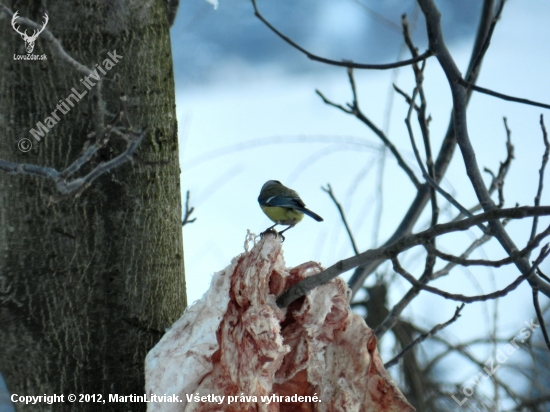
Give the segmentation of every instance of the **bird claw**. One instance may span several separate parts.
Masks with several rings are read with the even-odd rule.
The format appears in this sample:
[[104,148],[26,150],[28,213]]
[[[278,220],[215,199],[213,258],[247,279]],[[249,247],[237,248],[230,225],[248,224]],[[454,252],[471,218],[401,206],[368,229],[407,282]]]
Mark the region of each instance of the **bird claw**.
[[260,233],[260,237],[262,238],[266,235],[268,234],[272,234],[276,236],[274,237],[281,237],[281,241],[283,242],[285,241],[285,237],[280,233],[276,231],[276,230],[272,228],[269,228],[263,232]]
[[278,232],[274,229],[273,228],[269,228],[263,232],[260,233],[260,237],[264,237],[262,236],[269,234],[273,234],[277,237],[278,236]]

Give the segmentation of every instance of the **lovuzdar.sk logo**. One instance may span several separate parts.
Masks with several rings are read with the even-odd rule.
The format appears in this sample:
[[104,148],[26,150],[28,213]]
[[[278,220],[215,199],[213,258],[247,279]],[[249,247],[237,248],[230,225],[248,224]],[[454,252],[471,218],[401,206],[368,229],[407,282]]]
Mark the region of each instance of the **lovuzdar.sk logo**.
[[43,17],[44,20],[42,26],[38,29],[34,30],[32,35],[28,35],[26,28],[23,32],[20,30],[20,26],[16,26],[18,15],[18,11],[16,11],[13,16],[11,22],[13,29],[21,36],[25,43],[25,47],[28,55],[14,55],[14,60],[45,60],[47,59],[45,54],[41,55],[33,55],[32,52],[33,52],[36,40],[40,34],[45,28],[49,20],[49,16],[45,13]]

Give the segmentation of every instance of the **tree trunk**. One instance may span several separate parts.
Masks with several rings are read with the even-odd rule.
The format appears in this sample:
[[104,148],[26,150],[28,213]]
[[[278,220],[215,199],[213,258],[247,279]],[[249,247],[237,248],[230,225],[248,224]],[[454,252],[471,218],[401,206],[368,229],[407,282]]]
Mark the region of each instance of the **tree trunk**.
[[[0,369],[11,393],[22,395],[64,394],[66,403],[48,405],[40,402],[33,410],[98,410],[95,403],[69,403],[68,394],[100,394],[105,402],[101,410],[145,410],[145,404],[109,404],[108,394],[142,394],[144,389],[143,364],[146,353],[161,337],[165,328],[181,315],[186,305],[181,224],[181,206],[173,70],[165,1],[107,0],[39,2],[27,0],[4,4],[22,16],[41,24],[45,12],[49,17],[47,28],[61,43],[68,54],[89,68],[104,67],[110,52],[123,57],[102,76],[101,89],[105,103],[105,124],[109,123],[118,110],[117,76],[121,91],[128,95],[127,114],[135,130],[147,127],[147,134],[137,152],[141,159],[158,163],[152,165],[130,162],[99,178],[81,195],[50,203],[49,196],[57,194],[54,184],[38,177],[0,174]],[[102,112],[94,111],[94,88],[65,114],[56,113],[60,119],[38,142],[28,133],[75,90],[86,91],[82,75],[56,56],[43,34],[38,36],[33,53],[48,56],[46,61],[14,60],[13,54],[26,54],[25,43],[9,24],[11,19],[0,11],[0,158],[17,162],[35,164],[63,169],[81,154],[90,133],[96,131]],[[124,150],[125,144],[115,135],[91,166],[112,158]],[[17,142],[23,138],[31,139],[34,148],[25,153],[18,149]],[[32,35],[32,30],[22,24],[20,30]]]

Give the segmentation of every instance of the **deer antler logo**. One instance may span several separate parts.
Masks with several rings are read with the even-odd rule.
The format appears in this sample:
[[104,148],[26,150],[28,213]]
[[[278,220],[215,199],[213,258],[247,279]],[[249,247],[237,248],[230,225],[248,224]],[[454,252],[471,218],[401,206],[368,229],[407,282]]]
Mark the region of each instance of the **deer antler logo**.
[[34,30],[34,33],[30,36],[27,35],[26,30],[22,33],[19,29],[20,25],[16,27],[16,22],[18,15],[18,11],[16,11],[13,16],[11,22],[13,28],[17,33],[21,35],[22,38],[25,42],[26,46],[25,46],[28,54],[32,53],[34,48],[35,42],[39,34],[43,31],[47,24],[49,20],[48,16],[45,12],[44,18],[44,22],[42,26],[39,30]]

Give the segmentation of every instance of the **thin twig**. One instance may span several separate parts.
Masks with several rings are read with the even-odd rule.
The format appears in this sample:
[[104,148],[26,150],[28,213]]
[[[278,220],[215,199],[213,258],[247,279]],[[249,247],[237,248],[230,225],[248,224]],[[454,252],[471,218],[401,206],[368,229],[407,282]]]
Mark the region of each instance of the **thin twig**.
[[327,184],[327,188],[322,187],[320,188],[329,195],[336,206],[343,222],[354,251],[355,255],[357,255],[360,253],[358,249],[353,235],[349,226],[342,207],[336,198],[330,184]]
[[498,291],[483,295],[468,296],[460,294],[455,294],[443,291],[437,288],[429,286],[420,282],[400,265],[399,261],[397,256],[391,258],[394,270],[398,273],[413,285],[434,294],[442,297],[446,299],[468,303],[491,300],[505,296],[510,292],[516,289],[550,253],[550,249],[547,244],[541,251],[540,255],[531,267],[530,273],[526,275],[520,275],[519,277],[506,287]]
[[393,87],[395,91],[403,97],[408,105],[413,105],[414,109],[418,111],[420,108],[411,98],[408,94],[401,89],[395,84],[393,84]]
[[496,267],[496,268],[513,263],[518,259],[529,255],[531,251],[538,247],[541,241],[550,234],[550,225],[547,229],[529,241],[527,245],[524,249],[513,254],[508,257],[494,261],[483,259],[468,259],[448,254],[438,250],[429,243],[426,243],[424,246],[429,253],[433,253],[438,257],[444,260],[458,264],[465,267],[468,266],[481,266]]
[[[431,151],[431,147],[429,131],[429,121],[426,117],[427,104],[423,87],[423,73],[426,65],[424,60],[420,68],[417,62],[411,66],[413,70],[415,77],[416,88],[415,88],[420,98],[420,106],[416,106],[414,96],[410,100],[410,104],[406,121],[408,126],[410,126],[410,118],[413,108],[417,114],[417,118],[421,131],[425,148],[426,158],[426,165],[428,168],[428,174],[431,180],[435,181],[435,174],[433,161]],[[432,253],[428,252],[425,261],[424,270],[421,279],[427,282],[432,278],[434,269],[436,262],[436,256]],[[407,18],[404,14],[402,18],[403,34],[405,43],[408,47],[411,54],[415,58],[418,54],[418,50],[414,45],[410,36]],[[431,185],[430,190],[430,194],[432,214],[431,226],[437,225],[439,214],[439,210],[435,188]],[[436,237],[427,242],[434,248],[436,247]],[[417,150],[415,156],[418,162],[420,158]],[[424,166],[420,164],[421,169],[424,173]],[[409,132],[412,133],[412,128],[408,127]],[[412,134],[409,136],[414,139]],[[417,145],[414,145],[415,150]]]
[[186,193],[186,199],[184,217],[182,221],[182,227],[188,224],[192,223],[196,221],[196,218],[190,219],[190,217],[194,210],[194,207],[189,208],[190,193],[189,189]]
[[[534,200],[534,205],[536,206],[540,205],[540,202],[543,190],[544,176],[545,169],[549,158],[550,146],[548,139],[547,133],[544,122],[544,118],[541,113],[540,120],[540,124],[543,136],[543,142],[545,146],[545,150],[543,155],[542,160],[541,166],[539,172],[539,181],[538,188],[536,196]],[[538,221],[538,217],[534,217],[532,227],[530,238],[534,238],[537,229]]]
[[542,332],[547,348],[550,350],[550,341],[546,327],[545,322],[545,320],[542,311],[541,311],[539,302],[538,297],[538,290],[535,288],[532,289],[533,303]]
[[458,78],[457,80],[459,84],[463,86],[471,89],[475,91],[505,100],[532,106],[550,109],[550,104],[543,103],[523,98],[516,97],[497,92],[495,91],[472,84],[461,78]]
[[[383,321],[376,328],[374,332],[378,339],[379,339],[389,330],[393,328],[399,319],[399,317],[404,310],[409,304],[420,292],[421,288],[414,286],[412,286],[398,303],[393,306],[390,312]],[[450,263],[442,269],[429,275],[423,274],[418,281],[422,283],[426,283],[430,281],[446,275],[458,264],[455,263]],[[475,240],[463,253],[460,257],[462,258],[466,258],[475,250],[490,239],[492,237],[484,234],[481,238]]]
[[397,149],[381,129],[380,129],[367,117],[363,114],[359,107],[358,99],[353,72],[350,68],[348,71],[348,76],[353,96],[353,104],[347,104],[348,108],[331,101],[327,98],[318,90],[315,92],[320,96],[324,103],[337,108],[346,113],[353,115],[362,122],[374,132],[391,152],[395,158],[398,164],[403,170],[417,189],[421,188],[421,184],[410,167],[407,164]]
[[[411,102],[405,121],[415,157],[420,168],[423,176],[431,187],[436,190],[448,201],[454,206],[463,214],[469,217],[474,216],[463,206],[450,194],[439,186],[431,177],[426,170],[423,163],[415,141],[412,125],[410,119],[414,105]],[[477,226],[486,234],[490,234],[490,230],[481,223]],[[413,95],[409,100],[413,103],[418,92],[418,87],[414,88]]]
[[434,327],[428,332],[421,335],[408,345],[397,355],[392,359],[384,364],[384,368],[387,369],[395,365],[399,362],[399,359],[416,346],[425,340],[431,337],[441,330],[457,320],[461,316],[460,313],[466,304],[464,303],[457,308],[453,317],[443,324],[439,324]]
[[[414,97],[410,102],[409,112],[413,106],[417,114],[418,123],[420,127],[425,149],[427,171],[430,178],[435,184],[436,179],[430,139],[429,124],[430,119],[426,117],[427,103],[423,87],[425,60],[420,68],[417,62],[411,66],[415,75],[416,86],[420,100],[420,105],[419,107],[414,104]],[[409,30],[408,22],[405,13],[402,18],[403,33],[406,45],[407,45],[412,56],[415,57],[418,55],[418,50],[414,45]],[[431,184],[430,193],[432,212],[432,216],[431,225],[437,224],[439,213],[439,209],[437,201],[436,188]],[[432,267],[435,263],[435,259],[427,259],[432,262]]]
[[309,59],[331,65],[350,68],[363,69],[369,69],[386,70],[409,65],[419,61],[423,61],[434,54],[429,49],[415,58],[393,63],[383,64],[369,64],[357,63],[347,60],[343,60],[339,61],[325,58],[314,54],[308,51],[299,45],[287,36],[282,33],[276,28],[260,13],[255,0],[252,0],[255,16],[261,20],[266,26],[289,45],[306,55]]
[[[452,353],[458,353],[462,355],[468,359],[476,365],[481,369],[485,370],[487,363],[479,360],[469,352],[465,346],[461,345],[452,345],[439,335],[436,335],[432,338],[435,340],[441,342],[450,348],[457,349]],[[504,382],[498,378],[497,374],[492,374],[491,377],[497,384],[505,390],[512,399],[514,399],[518,397],[516,393]]]
[[[460,255],[460,258],[466,258],[475,250],[490,240],[492,236],[484,234],[479,238],[477,239]],[[451,270],[459,264],[450,261],[446,266],[434,273],[432,279],[434,280],[439,278],[445,276],[450,273]]]
[[514,151],[513,146],[511,143],[511,131],[508,125],[507,118],[503,116],[503,121],[506,133],[506,146],[508,155],[504,163],[501,163],[499,170],[499,173],[496,180],[494,180],[498,194],[499,199],[499,203],[496,207],[503,207],[505,202],[504,199],[503,187],[504,185],[504,178],[506,175],[512,160],[514,157]]
[[504,412],[520,412],[528,410],[538,410],[535,408],[539,408],[550,402],[550,395],[546,395],[544,396],[539,396],[535,398],[524,399],[520,402],[516,404],[516,406],[511,409],[502,410]]
[[[499,202],[497,206],[498,208],[503,207],[505,202],[503,189],[504,183],[504,178],[507,173],[508,169],[513,158],[513,146],[511,143],[511,131],[508,125],[507,118],[503,116],[503,121],[506,133],[507,138],[506,145],[508,156],[504,163],[501,162],[499,169],[499,174],[496,176],[490,168],[484,166],[484,171],[490,174],[492,178],[491,184],[488,189],[488,193],[491,194],[495,190],[497,190]],[[476,206],[481,208],[481,205]]]
[[[515,157],[514,154],[514,146],[511,140],[511,132],[508,126],[506,117],[504,117],[503,121],[506,133],[506,144],[507,158],[502,162],[500,162],[499,171],[496,176],[491,170],[486,167],[483,170],[492,176],[492,180],[487,191],[491,194],[497,189],[499,193],[499,205],[496,207],[503,207],[504,205],[503,187],[504,181],[511,166],[511,164]],[[482,209],[481,203],[467,210],[473,213]],[[464,214],[460,213],[452,220],[459,220],[463,218]]]
[[540,269],[541,268],[537,268],[537,272],[538,276],[542,278],[548,282],[549,284],[550,282],[550,277],[546,276]]
[[489,47],[496,25],[502,14],[506,0],[501,0],[498,8],[493,17],[493,12],[494,6],[493,1],[485,1],[484,5],[481,30],[486,30],[487,32],[485,36],[478,36],[472,55],[469,68],[465,77],[467,81],[471,82],[473,77],[477,78],[477,75],[481,66],[481,62]]

